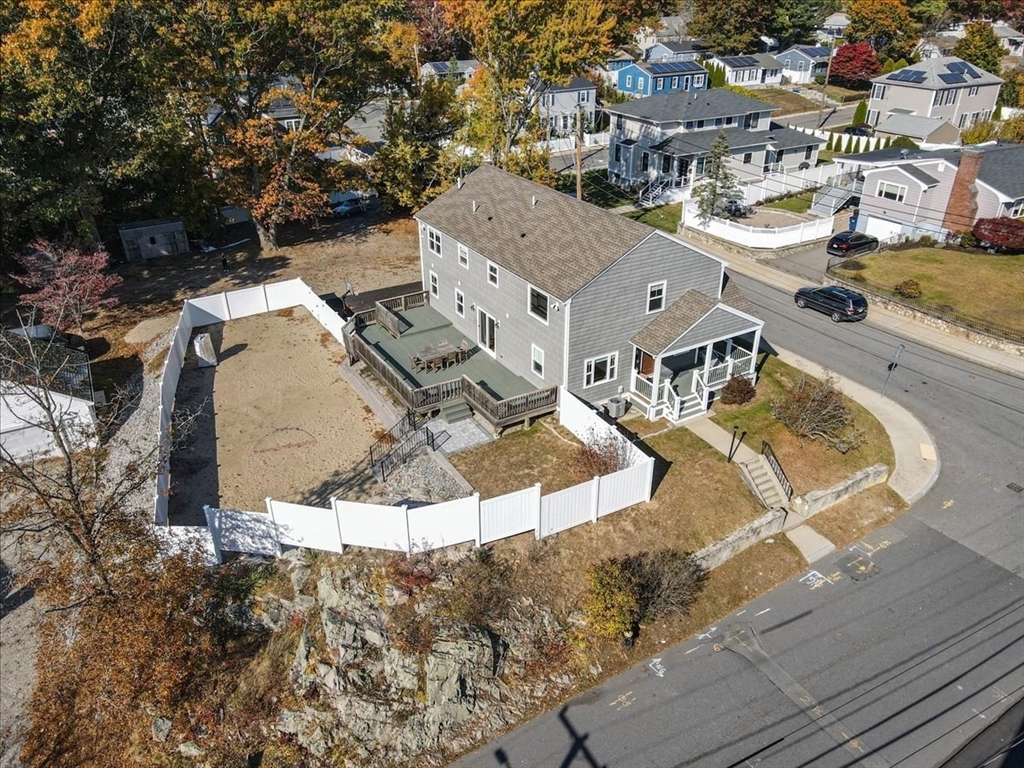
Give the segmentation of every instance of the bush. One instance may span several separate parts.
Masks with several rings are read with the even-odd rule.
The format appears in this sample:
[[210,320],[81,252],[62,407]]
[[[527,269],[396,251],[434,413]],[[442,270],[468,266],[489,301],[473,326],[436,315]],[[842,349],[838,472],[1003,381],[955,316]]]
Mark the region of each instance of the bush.
[[1024,251],[1024,221],[1005,217],[979,219],[975,224],[972,231],[974,236],[978,241],[992,245],[999,249],[1013,253]]
[[937,243],[936,239],[930,236],[926,235],[921,237],[918,241],[918,245],[922,247],[935,247]]
[[843,453],[860,445],[863,441],[863,432],[856,427],[851,409],[847,405],[842,394],[836,386],[836,376],[828,372],[821,380],[802,374],[786,394],[774,400],[772,404],[772,415],[797,437],[823,441]]
[[608,435],[602,438],[592,434],[587,441],[576,449],[570,461],[569,471],[580,481],[588,480],[596,476],[611,474],[630,465],[630,450],[625,440],[615,435]]
[[917,299],[922,296],[922,292],[919,282],[913,279],[907,279],[896,285],[894,289],[899,296],[909,299]]
[[[440,594],[439,611],[452,618],[473,626],[487,626],[500,619],[510,596],[510,570],[504,561],[493,555],[483,556],[476,553],[473,558],[467,558],[456,563],[452,572],[452,587]],[[490,552],[482,548],[476,552]]]
[[633,575],[638,589],[639,617],[641,621],[649,621],[658,616],[679,612],[687,614],[702,590],[708,578],[708,573],[692,555],[672,549],[662,549],[651,552],[645,552],[625,558],[624,565]]
[[586,576],[588,584],[581,601],[586,620],[595,633],[601,636],[613,638],[631,637],[636,629],[640,615],[639,585],[635,576],[621,559],[612,558],[599,563],[588,570]]
[[722,403],[727,405],[742,404],[752,400],[756,393],[756,389],[753,383],[745,377],[741,376],[733,376],[728,381],[721,391],[721,395],[720,399]]

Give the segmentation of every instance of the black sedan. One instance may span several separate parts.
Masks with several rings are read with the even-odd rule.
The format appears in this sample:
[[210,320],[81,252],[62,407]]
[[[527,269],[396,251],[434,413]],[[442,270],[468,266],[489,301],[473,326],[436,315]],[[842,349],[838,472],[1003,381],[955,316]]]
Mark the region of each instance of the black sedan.
[[842,256],[851,256],[875,251],[879,245],[878,239],[869,235],[854,231],[845,231],[832,236],[827,245],[826,250],[829,255]]
[[833,286],[807,287],[799,289],[794,296],[795,304],[801,308],[811,308],[829,315],[834,322],[863,320],[867,315],[868,308],[866,299],[862,295],[845,288]]

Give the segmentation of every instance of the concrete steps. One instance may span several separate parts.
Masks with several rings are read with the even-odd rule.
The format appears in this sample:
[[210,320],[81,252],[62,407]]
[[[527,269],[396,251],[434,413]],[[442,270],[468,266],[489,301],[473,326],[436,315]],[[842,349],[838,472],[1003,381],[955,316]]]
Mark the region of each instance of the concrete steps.
[[741,464],[756,488],[761,501],[768,509],[779,508],[788,508],[788,502],[771,470],[763,456],[759,455],[752,459],[746,461]]
[[449,424],[452,424],[472,417],[473,412],[464,399],[460,399],[445,403],[441,406],[440,413],[440,417]]

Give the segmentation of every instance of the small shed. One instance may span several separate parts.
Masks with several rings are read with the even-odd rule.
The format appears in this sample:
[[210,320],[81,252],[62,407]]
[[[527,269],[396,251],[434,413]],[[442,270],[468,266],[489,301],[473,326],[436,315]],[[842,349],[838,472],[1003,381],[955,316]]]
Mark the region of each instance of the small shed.
[[163,218],[118,225],[118,230],[126,257],[129,261],[138,262],[158,257],[188,253],[190,248],[183,221],[178,218]]

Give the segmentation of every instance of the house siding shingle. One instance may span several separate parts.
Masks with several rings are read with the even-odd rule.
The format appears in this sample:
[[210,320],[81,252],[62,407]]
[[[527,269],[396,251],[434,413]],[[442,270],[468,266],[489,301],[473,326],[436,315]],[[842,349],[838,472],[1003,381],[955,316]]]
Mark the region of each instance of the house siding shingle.
[[[722,278],[723,264],[661,234],[655,234],[616,263],[579,292],[571,301],[569,325],[568,390],[592,402],[599,402],[629,389],[633,358],[633,347],[629,340],[656,315],[645,314],[648,284],[663,280],[667,281],[665,306],[669,306],[691,288],[714,298],[718,297]],[[584,364],[587,359],[616,351],[619,357],[616,381],[583,389]]]

